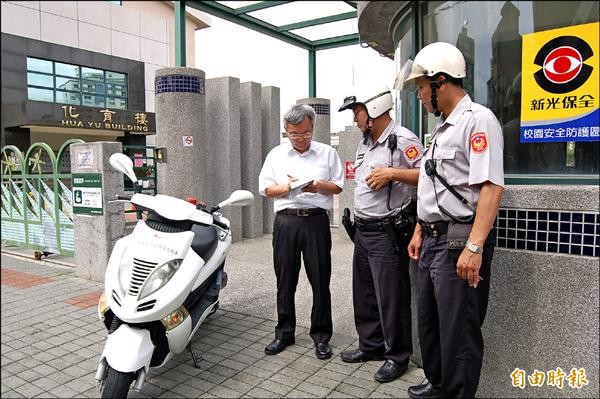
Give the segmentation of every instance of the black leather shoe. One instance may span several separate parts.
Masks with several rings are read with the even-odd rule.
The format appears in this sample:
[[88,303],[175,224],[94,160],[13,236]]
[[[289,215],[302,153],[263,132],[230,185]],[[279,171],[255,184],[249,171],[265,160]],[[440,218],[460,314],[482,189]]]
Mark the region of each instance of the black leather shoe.
[[441,390],[436,388],[430,383],[429,383],[419,385],[415,386],[408,387],[408,396],[411,398],[417,398],[438,399],[445,398]]
[[387,359],[381,367],[374,376],[375,380],[382,383],[390,382],[395,380],[401,376],[405,372],[407,368],[407,364],[401,364],[391,359]]
[[382,360],[384,359],[382,355],[375,355],[364,352],[357,348],[353,350],[342,352],[340,356],[343,361],[349,363],[356,363],[369,361],[374,360]]
[[285,340],[286,341],[276,338],[270,344],[266,346],[264,352],[268,355],[274,355],[279,353],[283,351],[286,347],[291,345],[295,343],[295,339]]
[[327,343],[318,343],[316,344],[315,353],[317,358],[322,360],[326,359],[331,358],[332,355],[332,351],[329,344]]

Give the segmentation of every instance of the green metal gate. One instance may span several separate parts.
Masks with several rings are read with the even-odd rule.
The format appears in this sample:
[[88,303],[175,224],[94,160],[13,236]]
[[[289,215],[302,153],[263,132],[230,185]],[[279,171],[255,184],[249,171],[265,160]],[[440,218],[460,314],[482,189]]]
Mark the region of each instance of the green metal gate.
[[17,147],[10,145],[2,147],[1,216],[1,236],[3,244],[11,245],[69,256],[74,255],[73,219],[72,204],[70,155],[69,146],[74,143],[84,143],[79,139],[70,139],[63,144],[56,155],[46,143],[36,143],[31,145],[24,156]]

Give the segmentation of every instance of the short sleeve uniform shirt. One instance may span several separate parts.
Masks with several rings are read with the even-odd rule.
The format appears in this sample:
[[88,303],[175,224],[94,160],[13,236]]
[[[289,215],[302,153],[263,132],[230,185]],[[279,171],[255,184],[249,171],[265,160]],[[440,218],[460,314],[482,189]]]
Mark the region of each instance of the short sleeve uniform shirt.
[[[378,190],[373,190],[367,185],[366,178],[376,167],[390,167],[412,169],[419,167],[423,151],[423,147],[418,137],[409,130],[391,121],[377,141],[373,142],[371,137],[365,145],[362,140],[357,147],[355,162],[353,166],[355,174],[354,211],[357,216],[366,219],[376,219],[388,217],[397,209],[408,203],[413,188],[409,185],[399,182],[393,182],[388,209],[388,185]],[[397,135],[397,147],[392,156],[388,145],[389,135]]]
[[489,109],[472,101],[469,96],[465,95],[446,119],[440,118],[432,133],[431,145],[425,150],[420,171],[418,189],[418,217],[427,222],[447,221],[451,219],[439,210],[438,203],[454,216],[463,217],[472,215],[472,211],[442,185],[439,180],[426,175],[424,164],[429,159],[433,159],[438,173],[476,209],[482,184],[487,181],[504,187],[503,154],[503,137],[501,127],[497,119]]

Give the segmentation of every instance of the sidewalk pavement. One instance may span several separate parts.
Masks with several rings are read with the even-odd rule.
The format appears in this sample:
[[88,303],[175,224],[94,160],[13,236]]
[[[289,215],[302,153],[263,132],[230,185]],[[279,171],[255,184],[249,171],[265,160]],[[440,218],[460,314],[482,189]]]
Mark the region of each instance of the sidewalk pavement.
[[[280,397],[298,398],[317,397],[406,397],[406,387],[423,382],[423,371],[411,363],[407,372],[398,380],[385,384],[374,381],[373,376],[383,362],[351,364],[342,362],[338,354],[358,345],[352,319],[351,290],[351,244],[339,238],[334,228],[332,253],[333,267],[331,287],[334,319],[334,334],[331,343],[335,356],[327,360],[320,360],[315,357],[313,344],[308,332],[312,300],[306,276],[301,276],[296,296],[298,324],[295,344],[276,356],[264,355],[264,347],[272,340],[276,317],[275,302],[275,279],[271,260],[272,252],[270,236],[234,243],[225,267],[230,281],[221,294],[221,308],[208,319],[191,342],[196,354],[202,353],[199,370],[195,368],[188,352],[173,357],[164,368],[151,370],[144,386],[140,392],[131,391],[130,397],[217,397],[221,398]],[[77,278],[72,259],[53,255],[40,261],[33,260],[33,252],[2,247],[1,291],[1,397],[100,397],[100,390],[94,376],[107,333],[97,316],[97,302],[104,284]]]

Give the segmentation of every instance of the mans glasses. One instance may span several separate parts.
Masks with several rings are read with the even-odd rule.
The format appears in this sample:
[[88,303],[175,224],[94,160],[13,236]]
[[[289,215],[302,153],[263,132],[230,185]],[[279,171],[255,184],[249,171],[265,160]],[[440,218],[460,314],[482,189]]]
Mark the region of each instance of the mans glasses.
[[287,134],[287,137],[292,140],[300,139],[304,139],[309,138],[312,136],[312,132],[309,132],[305,133],[300,133],[296,134],[296,133]]

